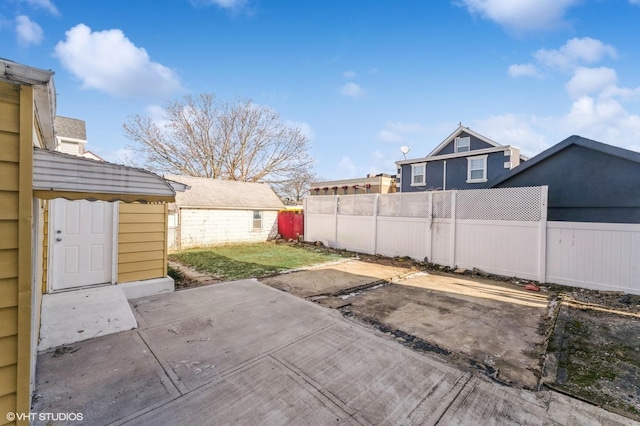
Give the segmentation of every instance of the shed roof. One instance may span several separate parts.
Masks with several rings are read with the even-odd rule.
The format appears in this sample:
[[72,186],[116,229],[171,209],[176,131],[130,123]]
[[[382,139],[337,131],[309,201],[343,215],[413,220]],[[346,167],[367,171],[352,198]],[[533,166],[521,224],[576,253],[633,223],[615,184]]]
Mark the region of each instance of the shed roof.
[[225,180],[175,175],[164,175],[166,179],[182,183],[191,187],[185,191],[176,194],[176,204],[180,207],[190,207],[253,210],[276,210],[286,208],[281,200],[267,184],[261,183]]
[[43,199],[64,198],[72,200],[88,199],[93,200],[111,201],[120,200],[128,202],[138,201],[145,202],[173,201],[175,197],[175,192],[172,185],[157,175],[145,170],[106,162],[100,162],[81,157],[43,149],[34,148],[33,185],[34,196]]
[[485,187],[490,188],[495,186],[532,167],[550,157],[557,154],[567,148],[573,145],[579,146],[597,151],[602,153],[621,158],[638,163],[640,163],[640,153],[589,139],[577,135],[573,135],[531,158],[525,162],[492,180],[486,183]]

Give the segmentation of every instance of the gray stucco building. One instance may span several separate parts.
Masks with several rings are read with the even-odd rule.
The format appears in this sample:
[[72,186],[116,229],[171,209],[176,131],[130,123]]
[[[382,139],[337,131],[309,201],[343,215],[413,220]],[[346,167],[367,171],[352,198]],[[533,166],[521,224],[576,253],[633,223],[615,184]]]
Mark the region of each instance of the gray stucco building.
[[548,185],[548,220],[561,221],[619,223],[640,223],[640,153],[602,143],[574,135],[530,159],[525,163],[490,181],[485,185],[489,188],[518,187]]

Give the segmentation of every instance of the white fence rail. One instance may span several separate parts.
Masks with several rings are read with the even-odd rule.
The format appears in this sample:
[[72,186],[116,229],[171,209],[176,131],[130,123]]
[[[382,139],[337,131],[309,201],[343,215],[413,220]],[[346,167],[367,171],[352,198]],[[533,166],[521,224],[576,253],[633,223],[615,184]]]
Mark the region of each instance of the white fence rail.
[[563,222],[547,222],[547,187],[528,187],[479,190],[386,194],[379,194],[307,197],[305,201],[305,240],[310,241],[325,241],[329,246],[363,253],[410,257],[452,267],[477,268],[489,273],[588,288],[623,291],[640,295],[640,228],[640,224],[606,224]]

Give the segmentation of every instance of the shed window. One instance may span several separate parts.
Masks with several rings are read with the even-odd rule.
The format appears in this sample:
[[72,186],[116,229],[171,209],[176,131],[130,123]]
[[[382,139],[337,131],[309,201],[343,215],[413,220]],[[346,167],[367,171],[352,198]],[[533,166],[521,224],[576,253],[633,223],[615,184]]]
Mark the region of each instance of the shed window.
[[263,212],[261,211],[253,211],[253,230],[262,230],[262,226]]
[[470,137],[457,137],[459,138],[455,138],[455,152],[466,152],[470,151]]
[[425,184],[426,166],[425,162],[420,164],[411,164],[411,186],[424,186]]
[[467,183],[472,183],[487,182],[487,155],[483,156],[469,157],[468,160],[468,170]]

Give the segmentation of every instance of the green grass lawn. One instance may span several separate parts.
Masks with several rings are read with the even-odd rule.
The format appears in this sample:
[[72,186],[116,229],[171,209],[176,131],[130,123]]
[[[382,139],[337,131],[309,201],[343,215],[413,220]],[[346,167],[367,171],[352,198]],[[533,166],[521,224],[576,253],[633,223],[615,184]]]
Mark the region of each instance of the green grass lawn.
[[270,275],[282,271],[340,259],[339,255],[329,253],[322,248],[311,246],[294,246],[265,242],[267,243],[259,243],[224,245],[198,249],[183,250],[169,255],[169,259],[185,264],[199,271],[209,273],[225,280],[235,280]]

